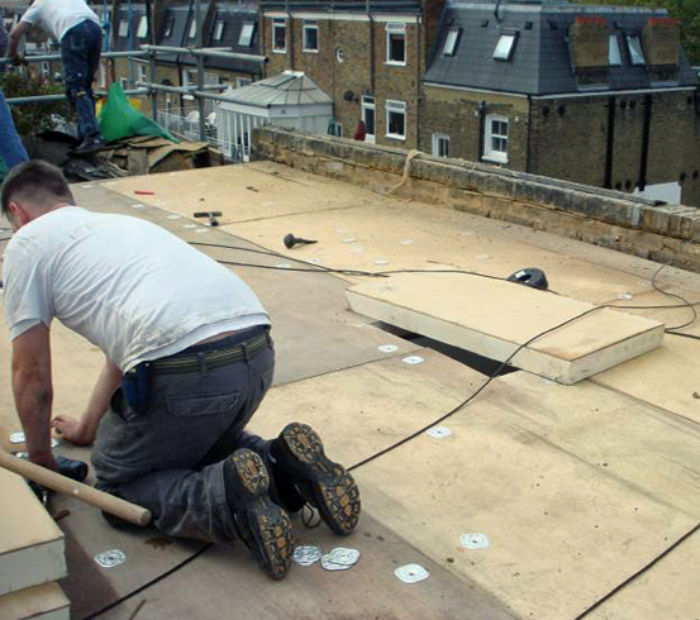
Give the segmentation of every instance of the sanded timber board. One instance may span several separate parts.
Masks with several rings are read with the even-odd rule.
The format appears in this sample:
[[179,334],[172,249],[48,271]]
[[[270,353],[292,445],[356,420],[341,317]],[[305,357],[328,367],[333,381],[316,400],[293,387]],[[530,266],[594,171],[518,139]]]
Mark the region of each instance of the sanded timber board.
[[0,522],[0,595],[56,580],[66,576],[66,564],[64,554],[64,535],[31,491],[24,480],[16,474],[0,468],[0,491],[4,499]]
[[[520,346],[533,337],[592,309],[593,305],[515,283],[464,274],[422,273],[393,275],[389,278],[364,282],[347,291],[347,298],[354,311],[372,318],[470,351],[492,359],[504,361]],[[565,384],[572,384],[658,347],[663,339],[664,323],[605,308],[590,313],[534,341],[515,355],[509,364]]]
[[0,619],[5,620],[23,620],[27,619],[38,620],[70,620],[70,602],[56,582],[50,582],[6,594],[0,596]]

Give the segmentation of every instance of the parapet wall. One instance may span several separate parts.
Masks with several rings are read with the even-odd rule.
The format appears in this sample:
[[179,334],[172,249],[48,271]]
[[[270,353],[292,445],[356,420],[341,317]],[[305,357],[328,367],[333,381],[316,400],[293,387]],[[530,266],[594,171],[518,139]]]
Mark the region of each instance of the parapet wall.
[[331,177],[397,196],[451,207],[455,209],[532,227],[695,271],[700,273],[700,209],[684,206],[657,205],[651,201],[623,193],[456,159],[437,158],[421,153],[349,140],[269,127],[254,130],[252,145],[252,159],[267,159],[316,174]]

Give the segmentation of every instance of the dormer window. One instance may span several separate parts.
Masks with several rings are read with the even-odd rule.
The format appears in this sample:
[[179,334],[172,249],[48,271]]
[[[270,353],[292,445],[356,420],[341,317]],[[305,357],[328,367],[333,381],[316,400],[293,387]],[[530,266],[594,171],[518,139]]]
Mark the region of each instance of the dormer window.
[[514,50],[517,37],[517,33],[505,33],[500,35],[499,39],[493,54],[494,59],[508,62],[511,58]]
[[620,51],[618,38],[616,34],[614,34],[609,36],[609,48],[608,52],[609,60],[609,65],[614,66],[620,66],[622,63]]
[[442,53],[443,56],[454,56],[456,52],[460,37],[462,29],[458,27],[450,28],[450,29],[446,38]]
[[627,42],[631,63],[634,66],[642,66],[646,65],[646,61],[643,52],[639,35],[626,35]]
[[252,42],[255,24],[251,23],[244,23],[241,28],[238,45],[244,47],[250,47]]
[[137,32],[137,37],[143,39],[147,38],[148,30],[148,21],[146,15],[141,16]]
[[163,36],[165,38],[169,38],[172,34],[173,29],[175,20],[172,17],[167,20],[164,31]]
[[124,38],[128,36],[129,32],[129,21],[125,19],[124,19],[120,21],[119,26],[119,33],[118,31],[119,37],[120,37]]
[[215,23],[214,30],[214,40],[219,41],[223,40],[223,34],[225,27],[225,23],[223,19],[217,19]]
[[196,33],[197,25],[195,20],[193,19],[191,22],[189,31],[188,36],[190,39],[194,39],[196,37]]

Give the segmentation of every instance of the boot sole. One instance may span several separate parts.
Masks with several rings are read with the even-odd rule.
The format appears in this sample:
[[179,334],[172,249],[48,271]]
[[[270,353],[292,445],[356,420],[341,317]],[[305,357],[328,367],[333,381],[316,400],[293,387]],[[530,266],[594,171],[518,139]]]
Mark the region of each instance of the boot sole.
[[351,534],[358,522],[361,508],[359,490],[352,476],[340,465],[328,459],[324,452],[322,441],[316,432],[309,425],[298,423],[291,423],[280,434],[280,443],[288,463],[294,468],[293,472],[303,483],[300,489],[306,500],[317,508],[321,517],[333,532],[343,535]]
[[240,519],[241,535],[259,565],[274,580],[284,578],[291,563],[294,546],[294,540],[291,523],[287,514],[271,501],[268,493],[269,479],[265,466],[258,455],[249,450],[237,450],[230,458],[233,464],[230,472],[236,475],[232,482],[234,487],[233,491],[240,506],[236,511]]

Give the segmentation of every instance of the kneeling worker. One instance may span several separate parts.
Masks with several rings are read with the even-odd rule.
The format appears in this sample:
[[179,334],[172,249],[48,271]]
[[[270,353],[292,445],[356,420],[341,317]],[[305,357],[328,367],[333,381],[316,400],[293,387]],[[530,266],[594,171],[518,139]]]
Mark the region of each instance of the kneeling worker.
[[[4,268],[6,318],[13,344],[12,375],[16,406],[25,431],[30,461],[56,470],[50,446],[50,426],[74,444],[93,445],[92,458],[98,487],[151,510],[154,525],[167,535],[217,542],[242,539],[266,573],[276,580],[286,575],[295,541],[287,512],[300,510],[306,502],[316,507],[329,528],[341,535],[354,530],[360,514],[359,490],[348,472],[325,456],[320,438],[309,426],[292,422],[271,442],[244,430],[272,382],[274,363],[269,317],[252,290],[231,271],[154,224],[129,216],[93,213],[77,206],[60,170],[42,161],[29,161],[14,168],[4,182],[0,196],[2,210],[15,232],[6,249]],[[81,420],[58,414],[52,421],[52,390],[49,327],[54,317],[105,352],[105,363]]]

